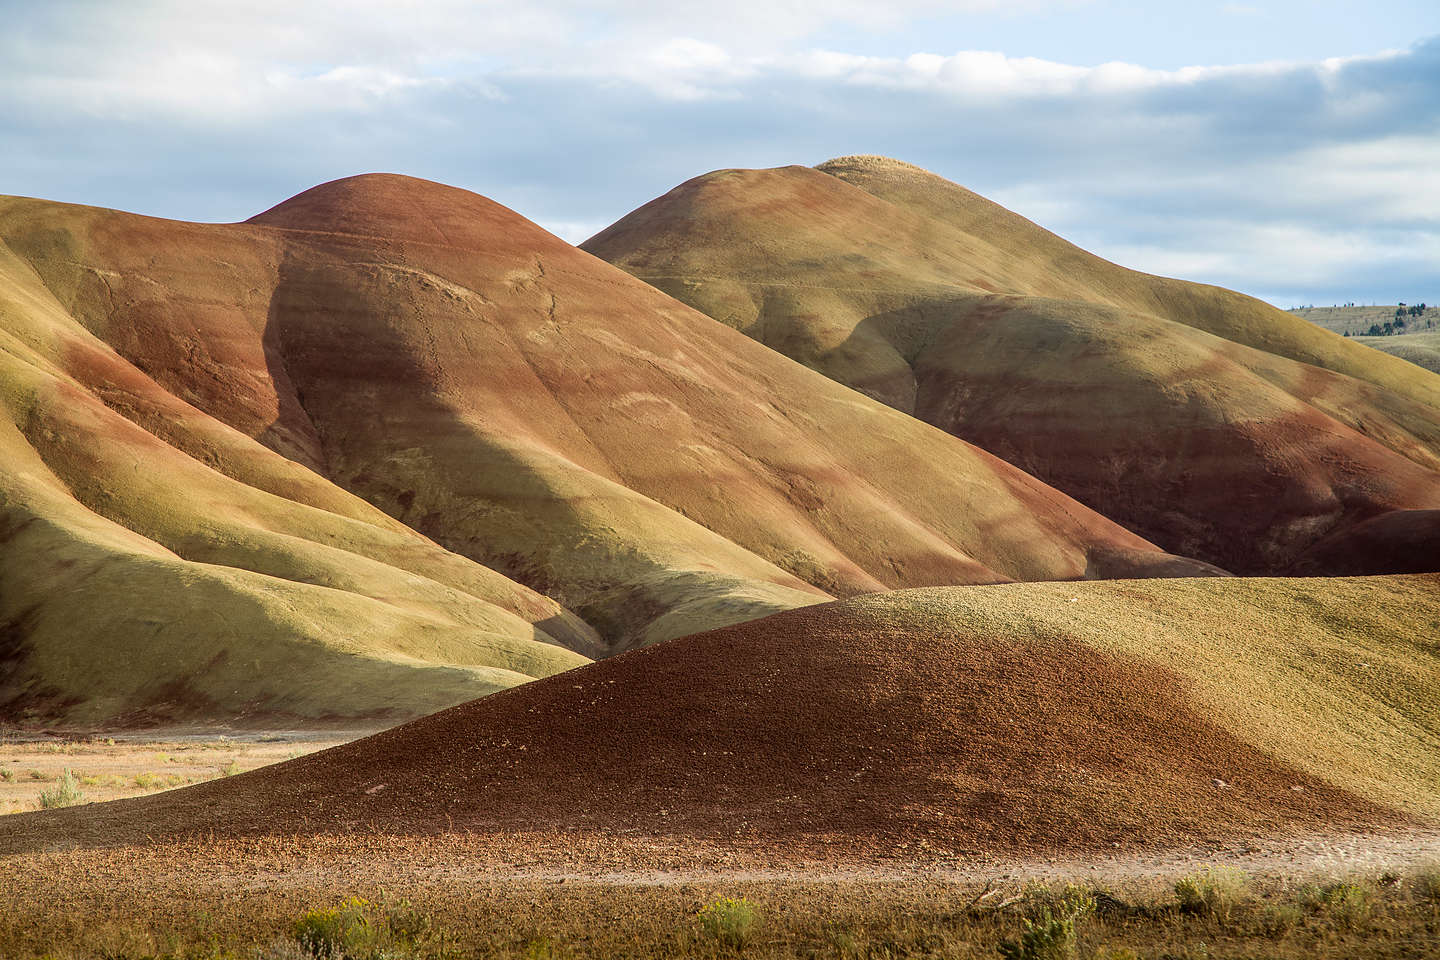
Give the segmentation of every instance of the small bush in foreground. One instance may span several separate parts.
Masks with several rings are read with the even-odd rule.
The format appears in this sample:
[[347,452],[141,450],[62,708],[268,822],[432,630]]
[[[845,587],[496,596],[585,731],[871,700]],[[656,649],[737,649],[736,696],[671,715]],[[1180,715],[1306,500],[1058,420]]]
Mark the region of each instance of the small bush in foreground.
[[74,775],[69,769],[65,769],[57,785],[52,789],[42,791],[39,796],[39,804],[42,809],[51,809],[71,806],[83,802],[84,796]]
[[1244,872],[1235,868],[1209,867],[1176,881],[1174,889],[1182,911],[1227,921],[1237,900],[1249,879]]
[[743,949],[759,926],[762,918],[759,909],[746,898],[724,897],[709,904],[698,912],[697,917],[702,932],[722,946],[738,950]]
[[1355,882],[1336,882],[1321,889],[1321,904],[1325,914],[1337,929],[1348,932],[1360,927],[1369,919],[1373,908],[1374,890],[1366,884]]
[[1279,940],[1283,938],[1292,930],[1302,923],[1305,913],[1300,907],[1292,904],[1273,904],[1266,907],[1259,919],[1260,930],[1270,939]]
[[998,949],[1001,955],[1008,960],[1071,960],[1076,956],[1077,948],[1076,917],[1064,915],[1056,916],[1047,908],[1042,908],[1038,920],[1024,920],[1025,928],[1019,940],[1002,942]]
[[309,911],[296,921],[291,934],[306,956],[324,960],[377,960],[405,955],[421,945],[432,930],[428,917],[411,910],[405,902],[394,908],[388,908],[360,897],[350,897],[333,908]]

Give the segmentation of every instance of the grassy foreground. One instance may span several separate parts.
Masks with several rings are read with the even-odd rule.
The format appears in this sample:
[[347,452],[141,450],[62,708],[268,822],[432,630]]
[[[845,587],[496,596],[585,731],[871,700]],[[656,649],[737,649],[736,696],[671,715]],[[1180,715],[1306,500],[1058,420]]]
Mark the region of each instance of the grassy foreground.
[[968,886],[926,881],[763,882],[642,884],[491,879],[429,886],[402,896],[370,889],[361,896],[335,894],[336,884],[320,880],[313,889],[274,889],[255,876],[223,893],[212,891],[177,900],[153,890],[96,890],[18,905],[13,895],[0,913],[0,957],[230,957],[260,960],[486,957],[547,958],[618,957],[896,958],[1003,957],[1030,960],[1237,957],[1313,958],[1430,957],[1440,952],[1440,870],[1358,877],[1328,882],[1251,882],[1240,872],[1214,867],[1177,879],[1173,885],[1112,889],[1004,881]]

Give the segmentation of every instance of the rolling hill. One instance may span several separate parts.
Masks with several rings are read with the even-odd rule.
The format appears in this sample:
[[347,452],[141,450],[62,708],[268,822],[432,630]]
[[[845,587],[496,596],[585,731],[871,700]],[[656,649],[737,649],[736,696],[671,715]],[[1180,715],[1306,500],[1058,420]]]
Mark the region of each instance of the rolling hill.
[[242,224],[193,224],[21,198],[0,199],[0,543],[0,715],[29,722],[306,721],[412,716],[625,649],[844,595],[926,585],[1220,572],[1161,550],[992,455],[804,368],[475,194],[401,176],[367,175],[316,187]]
[[929,850],[988,854],[1138,849],[1428,822],[1440,815],[1440,709],[1432,693],[1440,677],[1440,577],[1430,576],[1345,579],[1213,579],[1016,584],[901,591],[803,608],[646,648],[466,704],[359,741],[261,770],[171,793],[0,820],[0,853],[38,850],[53,842],[100,846],[154,839],[316,835],[423,836],[459,831],[646,837],[691,838],[720,845],[835,857]]
[[632,213],[581,246],[726,324],[836,380],[991,451],[1165,548],[1245,574],[1407,571],[1440,567],[1431,512],[1440,506],[1440,377],[1347,340],[1240,293],[1132,272],[1093,256],[980,196],[918,168],[885,158],[849,157],[810,168],[718,171],[689,181]]
[[1440,331],[1425,332],[1375,337],[1366,336],[1352,337],[1357,342],[1407,361],[1440,375]]

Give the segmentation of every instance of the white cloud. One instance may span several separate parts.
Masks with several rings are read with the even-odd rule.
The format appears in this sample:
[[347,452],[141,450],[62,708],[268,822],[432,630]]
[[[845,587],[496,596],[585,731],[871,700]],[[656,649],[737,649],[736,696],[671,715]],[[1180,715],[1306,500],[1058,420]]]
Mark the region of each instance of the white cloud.
[[[1440,221],[1440,39],[1403,51],[1355,57],[1161,69],[1124,61],[1085,65],[983,50],[922,50],[895,56],[867,55],[864,31],[958,8],[954,3],[774,0],[702,5],[567,0],[521,6],[499,0],[362,0],[343,6],[259,0],[222,7],[170,0],[31,4],[0,33],[0,192],[23,192],[191,218],[243,218],[314,182],[365,170],[397,170],[475,188],[578,240],[676,183],[714,167],[809,162],[856,151],[894,154],[969,185],[1107,256],[1142,267],[1253,290],[1360,287],[1432,276]],[[850,25],[859,50],[838,48],[836,23]],[[1031,9],[1073,5],[1079,0],[1034,0]],[[968,8],[1001,10],[999,0],[971,0]]]

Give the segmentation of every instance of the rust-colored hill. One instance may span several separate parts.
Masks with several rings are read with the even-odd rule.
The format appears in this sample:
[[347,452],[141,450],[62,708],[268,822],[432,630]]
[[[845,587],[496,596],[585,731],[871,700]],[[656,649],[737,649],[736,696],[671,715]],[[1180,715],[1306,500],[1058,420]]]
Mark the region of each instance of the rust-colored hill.
[[1440,667],[1436,650],[1413,637],[1413,624],[1440,619],[1440,581],[1431,577],[1360,580],[1187,580],[1007,585],[900,592],[805,608],[647,648],[505,692],[306,758],[167,794],[0,820],[0,852],[41,849],[54,843],[109,844],[170,837],[526,831],[697,839],[769,850],[851,855],[920,847],[985,853],[1149,847],[1388,825],[1440,812],[1433,742],[1440,720],[1431,692]]
[[291,717],[301,720],[410,716],[616,651],[842,595],[921,585],[1216,572],[1156,547],[993,456],[795,364],[475,194],[409,178],[375,174],[319,186],[243,224],[190,224],[20,198],[0,199],[0,638],[0,713],[29,722]]
[[[691,180],[627,216],[582,246],[801,363],[998,454],[1164,547],[1241,573],[1395,571],[1440,565],[1440,545],[1431,540],[1378,541],[1376,531],[1413,529],[1406,516],[1440,507],[1440,376],[1366,349],[1237,292],[1132,272],[1093,256],[972,192],[905,163],[859,156],[808,168],[721,171]],[[1358,551],[1336,567],[1333,549],[1312,551],[1383,515],[1393,517],[1352,538]]]

